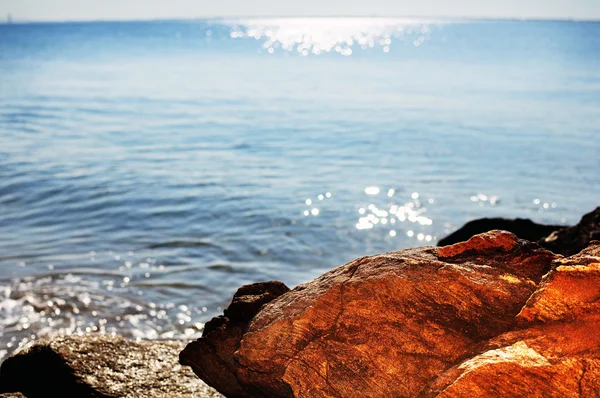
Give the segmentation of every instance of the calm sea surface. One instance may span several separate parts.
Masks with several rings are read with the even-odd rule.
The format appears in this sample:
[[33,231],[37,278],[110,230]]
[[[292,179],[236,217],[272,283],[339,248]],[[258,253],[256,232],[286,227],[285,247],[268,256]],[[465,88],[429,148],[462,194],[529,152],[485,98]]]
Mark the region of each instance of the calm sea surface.
[[30,340],[57,333],[114,332],[137,338],[197,338],[205,322],[223,310],[237,286],[276,278],[293,287],[355,257],[432,243],[470,219],[486,216],[528,217],[538,222],[571,224],[600,203],[600,22],[448,21],[336,18],[0,25],[0,359]]

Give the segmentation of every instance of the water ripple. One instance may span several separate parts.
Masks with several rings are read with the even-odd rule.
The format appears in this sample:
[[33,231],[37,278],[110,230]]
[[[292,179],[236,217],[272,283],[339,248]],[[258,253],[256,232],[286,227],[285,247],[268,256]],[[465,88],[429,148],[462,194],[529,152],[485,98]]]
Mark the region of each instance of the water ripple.
[[[115,295],[102,290],[100,282],[92,282],[72,273],[62,275],[51,275],[18,279],[6,285],[0,285],[0,328],[3,338],[0,347],[0,362],[3,357],[37,339],[62,334],[79,334],[93,332],[112,334],[119,333],[131,338],[184,338],[188,339],[199,337],[204,323],[192,320],[205,312],[201,307],[178,307],[173,304],[148,302],[132,296]],[[174,288],[183,288],[173,283]]]

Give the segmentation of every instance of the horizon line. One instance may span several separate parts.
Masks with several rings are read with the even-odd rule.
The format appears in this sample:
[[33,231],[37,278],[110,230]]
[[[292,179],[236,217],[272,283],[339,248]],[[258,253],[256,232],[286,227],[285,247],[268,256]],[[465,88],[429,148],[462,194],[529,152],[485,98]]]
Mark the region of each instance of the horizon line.
[[467,17],[431,16],[395,16],[365,15],[361,16],[355,15],[306,15],[302,16],[294,15],[278,15],[280,16],[268,15],[263,16],[257,15],[223,16],[176,17],[168,18],[155,17],[147,18],[122,18],[74,19],[14,19],[9,13],[6,19],[0,21],[0,25],[21,24],[45,24],[74,23],[133,22],[166,22],[189,21],[215,21],[231,19],[315,19],[323,18],[346,19],[411,19],[439,21],[465,21],[469,22],[482,21],[497,22],[506,21],[541,22],[600,22],[600,17],[596,18],[554,17],[504,17],[500,16],[496,17],[488,16]]

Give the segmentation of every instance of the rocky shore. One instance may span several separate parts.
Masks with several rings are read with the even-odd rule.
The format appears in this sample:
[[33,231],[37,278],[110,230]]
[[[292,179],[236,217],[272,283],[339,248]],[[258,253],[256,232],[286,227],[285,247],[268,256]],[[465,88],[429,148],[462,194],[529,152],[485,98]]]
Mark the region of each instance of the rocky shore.
[[[209,321],[202,338],[188,345],[180,356],[182,364],[191,366],[199,377],[226,395],[233,397],[335,397],[358,396],[389,397],[462,397],[483,396],[596,397],[600,392],[600,242],[593,242],[581,253],[565,258],[506,232],[497,230],[474,236],[468,241],[440,248],[424,247],[358,259],[287,292],[277,283],[258,284],[239,289],[225,315]],[[252,305],[270,300],[264,306]]]
[[[214,398],[222,396],[195,377],[189,369],[178,364],[178,354],[185,346],[185,342],[171,341],[152,341],[136,342],[117,336],[94,334],[80,336],[66,336],[39,342],[32,347],[4,361],[0,369],[0,393],[19,392],[29,398],[46,397],[96,397],[100,398],[117,397]],[[0,397],[8,397],[16,395],[0,394]]]
[[181,342],[136,342],[104,335],[71,336],[38,343],[3,362],[0,372],[0,397],[23,395],[29,397],[220,397],[219,392],[228,397],[470,397],[477,396],[600,397],[600,241],[600,208],[595,209],[576,226],[556,230],[531,242],[507,231],[493,230],[444,247],[423,247],[360,258],[290,290],[282,282],[266,282],[240,287],[224,314],[206,323],[202,338],[187,345]]

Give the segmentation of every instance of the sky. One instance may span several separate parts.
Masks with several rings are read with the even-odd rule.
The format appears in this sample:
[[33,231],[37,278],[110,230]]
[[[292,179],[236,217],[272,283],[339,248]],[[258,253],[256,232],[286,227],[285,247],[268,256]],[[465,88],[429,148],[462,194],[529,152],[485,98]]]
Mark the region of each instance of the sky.
[[548,19],[591,19],[600,20],[600,0],[298,0],[155,0],[0,0],[0,20],[6,20],[10,13],[14,21],[57,21],[80,20],[130,20],[250,16],[373,16],[396,17],[416,16],[421,17],[511,18]]

